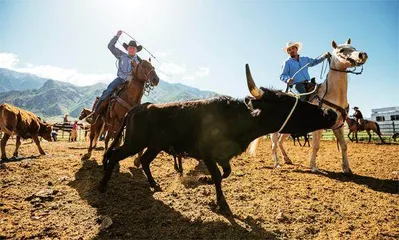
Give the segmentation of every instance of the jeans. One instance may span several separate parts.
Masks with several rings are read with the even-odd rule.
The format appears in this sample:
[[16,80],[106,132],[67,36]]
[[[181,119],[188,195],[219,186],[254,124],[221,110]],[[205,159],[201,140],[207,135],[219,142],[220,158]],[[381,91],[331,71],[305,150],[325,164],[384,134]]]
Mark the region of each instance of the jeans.
[[96,105],[96,109],[95,110],[99,109],[98,108],[106,98],[110,96],[114,91],[117,87],[119,85],[125,82],[125,80],[121,78],[118,77],[112,81],[103,92]]
[[[294,92],[298,94],[305,93],[307,92],[306,88],[304,83],[298,83],[293,86],[295,86],[293,90]],[[300,96],[300,100],[302,101],[306,101],[306,95],[302,96]]]

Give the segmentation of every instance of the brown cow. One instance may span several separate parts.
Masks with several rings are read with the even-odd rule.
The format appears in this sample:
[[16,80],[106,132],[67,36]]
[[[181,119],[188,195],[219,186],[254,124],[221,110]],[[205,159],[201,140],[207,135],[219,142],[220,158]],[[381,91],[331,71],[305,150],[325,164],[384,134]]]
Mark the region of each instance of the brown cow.
[[52,129],[51,125],[42,122],[39,117],[34,114],[30,112],[11,105],[6,103],[0,105],[0,128],[4,135],[1,141],[1,160],[6,160],[7,159],[5,150],[6,144],[10,136],[17,135],[16,140],[16,147],[13,156],[16,157],[18,156],[18,149],[21,144],[21,137],[25,139],[32,138],[36,144],[39,150],[40,154],[45,155],[45,153],[40,145],[39,136],[43,138],[48,141],[52,141],[51,137],[51,133]]

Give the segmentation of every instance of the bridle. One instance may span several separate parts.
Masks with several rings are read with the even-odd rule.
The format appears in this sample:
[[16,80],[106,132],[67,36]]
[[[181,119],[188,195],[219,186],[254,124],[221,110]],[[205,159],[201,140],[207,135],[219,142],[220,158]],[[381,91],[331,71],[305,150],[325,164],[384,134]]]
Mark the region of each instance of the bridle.
[[151,90],[152,91],[154,88],[153,82],[149,81],[150,74],[155,71],[155,68],[153,67],[146,73],[144,73],[145,79],[144,77],[144,81],[137,80],[139,79],[137,76],[137,70],[139,67],[143,62],[142,60],[134,69],[133,72],[133,76],[132,80],[134,80],[140,82],[144,82],[144,86],[143,93],[145,96],[148,96]]
[[329,65],[331,70],[339,72],[351,73],[352,74],[358,75],[362,74],[364,65],[361,65],[361,70],[358,72],[356,72],[356,63],[357,64],[355,60],[349,56],[343,56],[340,54],[341,55],[337,55],[337,57],[342,58],[342,59],[347,61],[354,65],[355,65],[354,69],[352,70],[344,70],[336,69],[331,67],[331,57],[328,58]]
[[[326,89],[323,98],[316,94],[312,96],[309,100],[310,101],[311,101],[316,98],[318,100],[320,109],[322,106],[322,104],[324,104],[332,108],[333,108],[341,113],[343,119],[341,120],[343,121],[341,125],[335,128],[331,128],[334,130],[341,128],[343,126],[349,111],[349,103],[348,106],[344,108],[333,103],[325,99],[326,94],[327,96],[328,90],[328,82],[326,79]],[[336,69],[331,67],[331,56],[330,58],[329,56],[328,61],[330,68],[330,70],[335,71],[347,73],[350,73],[358,75],[362,73],[363,71],[363,64],[360,72],[356,72],[356,65],[354,70],[342,70]],[[352,64],[356,64],[356,61],[350,57],[338,56],[339,57],[352,63]],[[316,88],[320,87],[318,83],[315,87]]]

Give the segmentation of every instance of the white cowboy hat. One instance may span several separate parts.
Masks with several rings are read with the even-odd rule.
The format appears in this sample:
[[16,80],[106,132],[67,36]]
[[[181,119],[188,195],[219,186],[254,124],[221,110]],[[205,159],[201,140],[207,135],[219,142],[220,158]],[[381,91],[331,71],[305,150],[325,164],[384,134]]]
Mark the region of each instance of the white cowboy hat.
[[287,42],[286,47],[285,46],[282,50],[285,52],[286,52],[288,48],[295,46],[298,48],[298,52],[300,51],[302,47],[302,43],[301,42],[297,42],[289,41],[291,42]]

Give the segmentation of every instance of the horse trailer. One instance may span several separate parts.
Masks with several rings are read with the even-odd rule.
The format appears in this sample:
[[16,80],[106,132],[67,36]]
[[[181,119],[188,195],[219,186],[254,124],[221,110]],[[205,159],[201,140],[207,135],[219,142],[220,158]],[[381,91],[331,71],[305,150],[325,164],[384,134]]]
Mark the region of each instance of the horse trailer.
[[394,106],[396,107],[389,107],[372,109],[371,120],[376,121],[380,126],[380,127],[382,134],[387,135],[392,135],[399,132],[399,106]]

